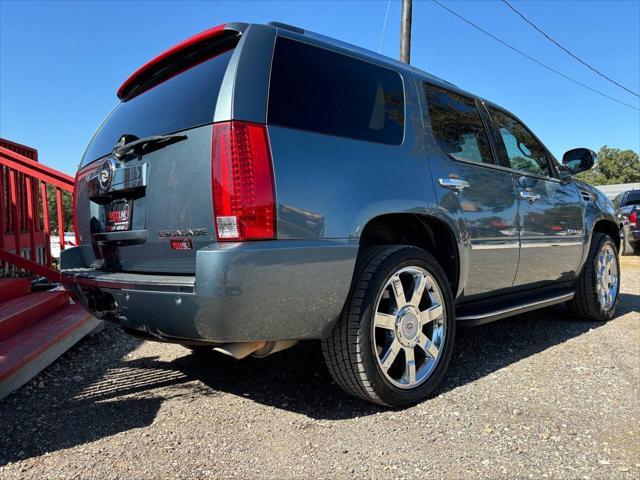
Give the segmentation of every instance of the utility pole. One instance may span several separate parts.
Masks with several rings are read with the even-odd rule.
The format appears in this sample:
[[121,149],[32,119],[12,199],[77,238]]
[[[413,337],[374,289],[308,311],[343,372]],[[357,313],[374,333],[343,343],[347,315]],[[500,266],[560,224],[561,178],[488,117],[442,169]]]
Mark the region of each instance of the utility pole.
[[410,60],[411,34],[412,12],[412,0],[402,0],[401,19],[400,57],[400,61],[409,64]]

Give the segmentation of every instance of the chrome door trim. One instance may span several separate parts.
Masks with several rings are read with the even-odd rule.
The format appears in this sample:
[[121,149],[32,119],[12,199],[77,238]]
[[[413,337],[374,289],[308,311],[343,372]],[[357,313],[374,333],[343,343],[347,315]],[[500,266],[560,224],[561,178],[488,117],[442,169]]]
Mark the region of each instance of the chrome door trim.
[[482,243],[474,243],[472,240],[471,245],[472,250],[483,250],[506,249],[517,249],[521,246],[518,242],[502,243],[492,243],[488,242]]
[[535,202],[541,198],[541,195],[530,191],[528,190],[521,190],[519,193],[519,197],[523,199],[527,200],[531,203]]
[[460,179],[448,178],[440,178],[438,181],[440,186],[444,188],[449,188],[455,192],[459,192],[465,189],[470,187],[470,184],[466,181]]
[[[531,242],[521,244],[519,248],[540,248],[563,247],[571,247],[580,246],[585,243],[580,239],[575,241],[569,242],[547,241],[543,241],[535,243]],[[522,241],[531,240],[535,240],[535,236],[534,238],[523,238]]]

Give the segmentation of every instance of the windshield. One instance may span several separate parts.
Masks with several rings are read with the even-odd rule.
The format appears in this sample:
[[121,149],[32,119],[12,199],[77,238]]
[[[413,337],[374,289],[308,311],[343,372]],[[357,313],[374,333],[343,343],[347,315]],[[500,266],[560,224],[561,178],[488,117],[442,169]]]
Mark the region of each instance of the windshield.
[[82,160],[81,167],[111,152],[116,142],[124,135],[134,138],[142,138],[154,135],[165,135],[213,122],[215,107],[221,84],[233,50],[228,50],[174,76],[139,95],[118,104],[100,127],[91,141]]

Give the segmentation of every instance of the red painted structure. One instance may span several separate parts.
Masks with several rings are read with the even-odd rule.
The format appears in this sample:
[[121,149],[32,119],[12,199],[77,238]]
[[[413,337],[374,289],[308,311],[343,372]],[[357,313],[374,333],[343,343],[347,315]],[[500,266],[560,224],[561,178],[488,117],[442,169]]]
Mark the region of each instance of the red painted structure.
[[[55,283],[60,280],[59,271],[53,266],[50,248],[50,236],[59,232],[51,232],[49,206],[56,215],[60,229],[60,248],[64,250],[64,243],[63,192],[74,192],[74,178],[38,163],[38,154],[35,149],[0,138],[0,398],[4,397],[28,381],[84,336],[100,327],[101,323],[70,301],[69,293],[64,290],[32,291],[31,280],[44,277]],[[47,189],[54,189],[55,205],[48,205]],[[7,274],[12,278],[2,278]]]
[[[0,262],[40,275],[55,281],[59,280],[59,273],[52,268],[50,245],[51,228],[47,192],[48,186],[55,189],[55,210],[59,226],[64,224],[62,191],[73,193],[74,178],[39,163],[37,150],[0,138]],[[61,249],[64,249],[64,227],[60,236]]]

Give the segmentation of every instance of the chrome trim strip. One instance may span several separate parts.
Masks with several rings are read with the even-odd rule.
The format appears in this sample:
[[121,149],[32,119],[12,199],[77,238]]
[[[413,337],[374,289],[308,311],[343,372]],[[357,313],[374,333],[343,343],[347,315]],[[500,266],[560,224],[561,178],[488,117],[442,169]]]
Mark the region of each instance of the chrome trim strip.
[[444,153],[451,159],[457,162],[461,162],[467,164],[495,170],[504,171],[502,172],[510,173],[521,176],[530,177],[542,180],[555,182],[556,183],[562,183],[561,180],[554,177],[545,176],[519,170],[518,170],[493,163],[488,163],[469,160],[454,157],[443,150]]
[[472,250],[489,250],[508,249],[519,248],[520,244],[516,242],[504,243],[473,243],[472,241],[471,246]]
[[491,321],[497,320],[521,313],[556,304],[571,300],[575,295],[575,291],[562,295],[520,305],[500,310],[477,315],[473,315],[457,316],[455,320],[464,322],[469,321],[483,323],[487,323]]
[[105,272],[83,268],[78,268],[74,269],[66,269],[61,271],[63,284],[76,285],[92,288],[100,288],[122,290],[130,290],[164,292],[195,293],[195,276],[166,275],[117,273]]
[[562,247],[569,247],[582,246],[583,242],[579,241],[567,242],[548,242],[550,241],[536,243],[531,241],[525,241],[528,239],[523,239],[523,243],[521,244],[521,248],[539,248]]

